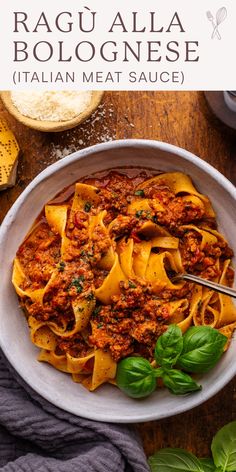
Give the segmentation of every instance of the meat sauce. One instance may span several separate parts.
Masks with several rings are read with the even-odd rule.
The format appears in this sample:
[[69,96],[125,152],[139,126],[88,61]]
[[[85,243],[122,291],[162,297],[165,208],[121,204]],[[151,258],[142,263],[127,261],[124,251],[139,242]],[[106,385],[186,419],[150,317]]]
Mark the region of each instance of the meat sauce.
[[[53,232],[47,223],[43,211],[38,218],[31,232],[18,250],[17,256],[27,276],[23,289],[30,288],[34,290],[45,287],[53,271],[57,268],[58,274],[45,295],[43,307],[38,303],[27,300],[22,302],[27,309],[27,314],[43,321],[56,321],[58,325],[67,322],[67,329],[73,329],[74,316],[71,303],[83,295],[93,296],[91,287],[99,287],[109,272],[99,268],[98,263],[108,248],[110,243],[97,229],[88,241],[88,223],[89,215],[97,210],[88,206],[75,214],[73,220],[67,223],[66,236],[72,241],[66,259],[61,262],[60,247],[60,236]],[[211,279],[219,276],[219,267],[215,261],[232,257],[232,251],[223,240],[219,243],[207,246],[201,250],[199,236],[194,230],[186,232],[181,229],[181,225],[205,223],[209,227],[216,228],[215,220],[206,216],[202,208],[174,194],[165,184],[145,187],[144,197],[162,202],[165,210],[161,211],[152,204],[150,214],[140,211],[133,215],[127,214],[127,207],[135,198],[135,189],[145,180],[158,173],[141,169],[126,169],[122,171],[112,171],[85,178],[83,182],[99,188],[100,208],[107,211],[105,225],[116,219],[116,223],[112,227],[112,238],[117,242],[123,237],[132,237],[136,245],[142,241],[139,230],[145,221],[152,221],[162,226],[172,235],[180,239],[180,251],[183,264],[186,271]],[[110,351],[115,362],[133,353],[152,359],[154,346],[158,336],[164,332],[170,322],[169,302],[182,298],[191,299],[193,286],[187,283],[178,291],[164,289],[158,294],[154,295],[149,283],[142,279],[136,278],[120,283],[120,295],[114,296],[109,305],[103,305],[97,301],[91,317],[91,327],[81,334],[78,333],[65,340],[58,336],[57,353],[63,354],[67,352],[76,357],[85,355],[92,346]],[[71,207],[74,191],[74,185],[67,188],[49,203],[55,205],[66,203]],[[233,272],[231,268],[227,271],[229,286],[232,282]],[[185,307],[187,316],[189,307]]]

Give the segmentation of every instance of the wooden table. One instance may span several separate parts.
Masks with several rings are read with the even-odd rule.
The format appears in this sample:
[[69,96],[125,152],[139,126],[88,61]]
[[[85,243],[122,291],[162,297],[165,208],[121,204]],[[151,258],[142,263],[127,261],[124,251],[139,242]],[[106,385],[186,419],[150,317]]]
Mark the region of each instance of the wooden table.
[[[6,117],[14,132],[21,147],[22,153],[18,168],[18,177],[15,187],[0,193],[0,221],[2,219],[17,197],[32,179],[47,166],[72,151],[112,139],[137,138],[155,139],[168,142],[187,149],[210,163],[236,184],[236,133],[225,127],[218,119],[213,116],[206,103],[204,94],[200,92],[113,92],[105,94],[102,106],[92,117],[79,127],[73,130],[56,134],[45,134],[26,128],[17,122],[1,107],[0,112]],[[186,448],[200,456],[208,456],[212,437],[218,429],[228,422],[236,418],[236,380],[233,380],[218,394],[203,405],[183,414],[160,421],[136,425],[140,432],[147,455],[162,447],[179,447]]]

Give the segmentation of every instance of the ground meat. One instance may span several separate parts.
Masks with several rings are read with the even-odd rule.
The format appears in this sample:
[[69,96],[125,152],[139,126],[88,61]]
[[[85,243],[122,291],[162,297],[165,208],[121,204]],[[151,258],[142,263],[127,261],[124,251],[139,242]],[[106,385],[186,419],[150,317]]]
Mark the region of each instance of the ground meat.
[[[28,297],[23,297],[21,301],[26,313],[39,321],[53,321],[60,327],[65,326],[71,331],[75,325],[74,302],[79,302],[88,296],[93,298],[95,289],[100,287],[109,273],[100,262],[111,247],[118,252],[128,239],[133,239],[135,244],[149,239],[150,235],[142,231],[143,223],[151,223],[153,235],[159,235],[159,226],[179,239],[179,248],[184,270],[190,273],[197,274],[214,281],[221,275],[225,259],[231,259],[233,254],[227,243],[219,237],[217,243],[206,245],[201,249],[201,233],[183,227],[190,224],[200,227],[216,228],[216,222],[214,218],[207,215],[202,202],[197,206],[198,198],[194,202],[183,194],[176,195],[163,179],[147,182],[147,172],[133,173],[130,169],[130,176],[113,171],[98,178],[85,179],[84,182],[97,187],[98,205],[87,203],[82,210],[72,211],[73,199],[70,194],[65,193],[68,210],[68,219],[66,229],[66,252],[61,259],[61,237],[52,232],[43,215],[37,221],[34,229],[18,250],[17,256],[27,277],[21,288],[34,290],[47,287],[43,299],[43,304],[33,301]],[[131,354],[139,354],[152,361],[157,338],[167,329],[171,321],[170,302],[187,299],[186,309],[182,316],[188,317],[194,285],[186,282],[180,290],[167,289],[164,283],[158,292],[154,290],[152,283],[131,274],[130,279],[125,282],[120,282],[120,292],[111,298],[109,305],[104,306],[97,299],[97,304],[91,316],[92,330],[89,324],[86,333],[78,333],[65,339],[57,337],[57,353],[64,354],[68,353],[75,357],[84,356],[92,346],[109,351],[116,362]],[[141,202],[144,197],[148,202],[147,209],[139,210],[130,215],[130,204],[137,198]],[[105,210],[104,227],[100,225],[95,226],[91,235],[91,217]],[[234,273],[229,267],[226,272],[227,284],[232,285]],[[168,249],[158,247],[150,249],[158,253]],[[61,197],[52,204],[59,204],[64,201]],[[171,266],[171,272],[166,269],[169,276],[174,272]],[[57,276],[51,280],[52,273]],[[209,323],[212,316],[209,311]]]
[[43,222],[37,225],[35,229],[23,243],[17,252],[17,257],[23,269],[28,274],[28,278],[22,288],[25,290],[30,287],[33,290],[44,287],[50,278],[53,271],[60,258],[60,237],[53,233],[47,223]]
[[129,234],[130,232],[134,230],[135,226],[138,225],[139,221],[135,217],[131,216],[120,215],[113,221],[111,229],[111,234],[116,238]]
[[76,333],[76,334],[68,338],[66,338],[58,337],[57,349],[60,350],[61,354],[65,354],[67,353],[71,355],[73,357],[84,357],[87,355],[88,351],[88,346],[86,342],[80,333]]
[[99,348],[105,349],[109,349],[113,356],[114,360],[118,361],[129,354],[136,352],[135,347],[138,340],[144,345],[148,346],[149,350],[154,350],[155,341],[159,335],[163,330],[163,326],[169,318],[169,313],[167,308],[147,290],[145,283],[141,281],[135,284],[131,281],[121,283],[121,295],[113,297],[111,305],[103,306],[93,314],[93,333],[89,338],[89,342]]
[[176,230],[177,226],[184,224],[188,224],[202,219],[204,214],[204,209],[198,207],[192,203],[186,202],[180,197],[171,198],[164,208],[164,211],[157,211],[155,217],[158,224],[165,226],[171,233],[176,234]]

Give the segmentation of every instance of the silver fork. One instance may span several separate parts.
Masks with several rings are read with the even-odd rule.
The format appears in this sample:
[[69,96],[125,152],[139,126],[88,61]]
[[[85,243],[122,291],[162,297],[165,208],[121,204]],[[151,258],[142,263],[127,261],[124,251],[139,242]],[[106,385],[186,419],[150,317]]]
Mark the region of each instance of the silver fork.
[[173,281],[171,282],[177,282],[181,280],[184,280],[198,284],[223,294],[228,295],[234,298],[236,298],[236,290],[227,286],[214,282],[208,280],[198,276],[190,274],[182,273],[183,274],[178,274],[174,276],[171,280]]

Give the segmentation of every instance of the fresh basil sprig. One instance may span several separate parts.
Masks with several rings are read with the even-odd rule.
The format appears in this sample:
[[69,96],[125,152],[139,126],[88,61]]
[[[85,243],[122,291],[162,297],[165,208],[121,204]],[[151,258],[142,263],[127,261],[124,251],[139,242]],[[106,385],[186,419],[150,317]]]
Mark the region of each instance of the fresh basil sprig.
[[232,472],[236,471],[236,423],[235,421],[228,424],[219,430],[213,439],[211,447],[214,462],[216,466],[222,470],[222,472]]
[[161,335],[157,341],[155,349],[155,359],[158,365],[160,365],[163,367],[171,367],[176,364],[177,360],[181,353],[183,349],[183,339],[181,329],[176,325],[170,325],[167,331],[162,335]]
[[160,367],[156,368],[152,367],[149,361],[141,357],[128,357],[124,359],[118,364],[116,381],[119,388],[130,397],[137,398],[148,397],[156,388],[156,378],[161,378],[164,384],[170,392],[177,395],[181,395],[200,390],[201,386],[196,383],[194,379],[186,373],[180,370],[179,367],[188,372],[199,373],[204,373],[214,366],[221,356],[225,345],[227,341],[227,337],[210,327],[203,326],[199,327],[191,327],[183,336],[180,328],[176,325],[170,325],[165,333],[162,334],[157,341],[154,354],[155,360]]
[[221,428],[216,434],[212,441],[211,448],[213,458],[201,458],[199,459],[191,453],[182,449],[170,448],[161,449],[156,453],[148,458],[148,462],[150,466],[151,472],[221,472],[236,472],[236,421],[234,421]]
[[149,457],[148,461],[152,472],[168,472],[172,471],[187,472],[203,472],[204,470],[201,465],[200,461],[191,453],[182,449],[176,448],[165,448],[167,449],[162,449],[157,453],[150,457]]
[[176,395],[183,395],[192,392],[201,390],[201,386],[196,383],[189,375],[179,370],[175,369],[170,369],[163,372],[162,377],[164,385],[168,388],[170,392]]
[[204,472],[216,472],[217,470],[214,463],[212,459],[208,458],[200,458],[199,461]]
[[205,373],[215,366],[222,355],[227,338],[218,331],[207,326],[190,327],[183,337],[183,349],[181,355],[178,359],[178,365],[183,369],[189,372],[196,373]]
[[127,357],[118,364],[116,380],[119,388],[129,396],[133,398],[138,398],[145,397],[151,394],[156,388],[156,379],[154,374],[154,370],[149,362],[145,359],[141,357]]

